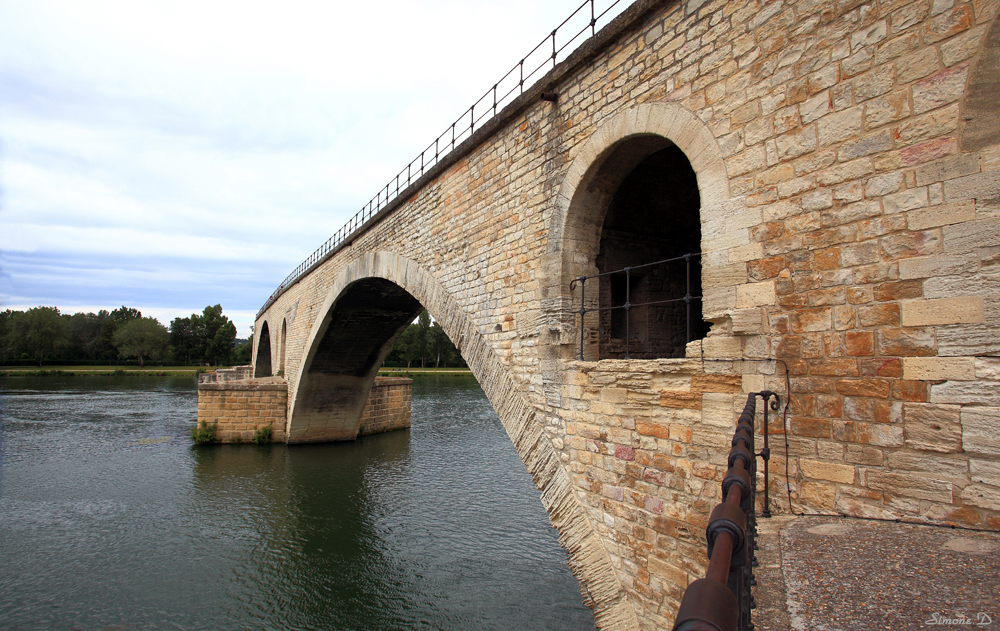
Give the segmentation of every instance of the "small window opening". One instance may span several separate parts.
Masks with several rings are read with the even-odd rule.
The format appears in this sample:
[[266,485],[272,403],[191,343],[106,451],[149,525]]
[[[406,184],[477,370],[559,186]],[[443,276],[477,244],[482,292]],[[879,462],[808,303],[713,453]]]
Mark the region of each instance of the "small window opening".
[[[703,321],[701,303],[701,264],[700,197],[695,174],[683,151],[672,145],[648,155],[625,177],[612,199],[603,224],[597,266],[600,273],[599,295],[600,313],[598,332],[600,358],[656,359],[684,356],[687,341],[704,338],[710,325]],[[649,264],[675,258],[667,263]]]

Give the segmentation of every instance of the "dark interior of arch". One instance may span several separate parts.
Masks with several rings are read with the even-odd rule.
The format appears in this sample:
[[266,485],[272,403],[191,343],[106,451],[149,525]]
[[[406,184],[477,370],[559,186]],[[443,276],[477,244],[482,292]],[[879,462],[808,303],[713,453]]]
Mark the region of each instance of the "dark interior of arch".
[[[597,266],[601,274],[700,252],[701,247],[700,198],[696,176],[686,156],[673,144],[650,153],[626,175],[612,197],[603,223]],[[689,292],[692,297],[701,297],[701,266],[699,257],[691,257],[690,270],[685,260],[602,276],[600,282],[599,358],[625,358],[628,337],[628,356],[635,359],[683,357],[687,341],[701,339],[707,334],[710,325],[703,321],[700,298],[690,301],[690,320],[684,297]],[[633,306],[628,310],[621,308],[627,303]]]
[[262,325],[258,337],[257,352],[254,373],[254,378],[268,377],[272,375],[271,354],[271,346],[270,341],[269,330],[266,320]]
[[[297,422],[339,428],[334,439],[352,440],[356,435],[364,405],[379,367],[398,336],[417,316],[423,308],[416,299],[398,285],[384,279],[369,278],[354,282],[345,289],[330,308],[310,362],[301,380],[296,407]],[[328,429],[325,434],[328,438],[331,434]]]

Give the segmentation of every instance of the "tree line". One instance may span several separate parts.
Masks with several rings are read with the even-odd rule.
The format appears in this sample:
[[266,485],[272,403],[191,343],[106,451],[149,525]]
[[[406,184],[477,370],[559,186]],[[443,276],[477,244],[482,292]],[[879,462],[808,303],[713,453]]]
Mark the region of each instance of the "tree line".
[[410,369],[415,364],[420,367],[465,367],[466,365],[457,348],[446,335],[439,323],[433,322],[425,309],[414,323],[410,324],[399,337],[385,359],[384,365],[394,367],[405,366]]
[[41,306],[23,311],[6,310],[0,313],[0,364],[15,360],[33,360],[41,367],[44,361],[67,361],[91,363],[110,363],[120,359],[135,359],[144,367],[146,360],[186,365],[229,365],[236,356],[236,327],[222,312],[221,305],[207,306],[202,313],[174,319],[168,328],[152,317],[143,317],[139,310],[123,306],[112,311],[101,310],[96,313],[61,314],[58,308]]

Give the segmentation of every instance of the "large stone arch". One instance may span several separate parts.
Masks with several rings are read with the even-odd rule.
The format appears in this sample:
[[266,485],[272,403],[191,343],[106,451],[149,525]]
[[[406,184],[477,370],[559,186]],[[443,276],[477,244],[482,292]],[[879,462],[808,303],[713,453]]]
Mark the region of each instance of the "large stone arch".
[[[585,603],[593,609],[597,626],[603,629],[638,629],[638,620],[616,575],[609,556],[573,490],[571,482],[536,414],[504,364],[470,317],[429,271],[407,258],[388,251],[376,251],[363,255],[349,263],[335,278],[310,330],[305,352],[299,362],[298,379],[290,391],[287,430],[290,438],[294,435],[309,384],[309,368],[319,352],[318,346],[328,330],[331,309],[361,283],[370,282],[385,290],[388,283],[401,289],[430,312],[459,350],[496,411],[528,472],[541,492],[541,500],[568,556],[571,569],[581,584]],[[376,358],[375,373],[383,353]]]
[[[547,295],[559,298],[549,304],[560,312],[560,330],[579,332],[574,298],[568,286],[574,278],[597,273],[595,263],[605,214],[611,199],[626,176],[647,157],[672,144],[684,153],[696,175],[701,204],[702,250],[706,251],[706,236],[713,233],[712,221],[726,213],[726,202],[730,199],[729,182],[722,152],[711,130],[693,113],[677,103],[650,103],[637,106],[619,113],[600,125],[575,156],[562,182],[554,204],[549,245],[546,255]],[[562,359],[569,359],[576,340],[562,339]],[[703,262],[703,271],[714,263],[709,255]]]

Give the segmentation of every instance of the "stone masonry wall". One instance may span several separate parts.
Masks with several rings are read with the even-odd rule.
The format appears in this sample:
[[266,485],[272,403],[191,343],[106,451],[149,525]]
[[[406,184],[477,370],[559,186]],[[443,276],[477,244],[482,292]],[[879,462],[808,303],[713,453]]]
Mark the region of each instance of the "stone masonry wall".
[[[999,0],[693,1],[640,3],[582,63],[550,77],[559,102],[527,104],[426,186],[406,193],[398,208],[277,299],[258,320],[275,332],[288,323],[285,374],[293,394],[323,305],[362,271],[392,280],[418,298],[457,343],[490,397],[537,486],[600,628],[668,628],[687,582],[704,574],[701,534],[711,506],[717,501],[729,436],[747,392],[769,388],[789,403],[787,414],[772,416],[772,502],[779,511],[804,510],[1000,529],[1000,146],[994,141],[970,145],[963,137],[966,99],[1000,6]],[[601,165],[644,133],[670,138],[693,162],[701,193],[704,316],[713,326],[708,338],[687,345],[687,359],[578,361],[579,294],[569,290],[569,279],[592,270],[604,211],[579,202],[601,186]]]
[[216,439],[221,442],[248,442],[253,440],[256,431],[269,425],[272,429],[272,442],[283,442],[285,437],[285,416],[287,405],[287,384],[277,377],[257,380],[212,382],[199,380],[198,389],[198,423],[216,424]]
[[411,422],[412,379],[399,377],[376,377],[375,381],[364,408],[362,415],[362,422],[358,435],[369,435],[410,428]]
[[[198,388],[198,421],[217,425],[217,437],[220,442],[250,442],[259,428],[272,425],[272,442],[284,442],[287,404],[287,384],[278,377],[239,381],[229,380],[216,381],[211,378],[212,372],[200,376]],[[377,377],[364,407],[359,435],[368,435],[409,428],[411,424],[411,402],[412,380],[408,378],[387,378]]]

